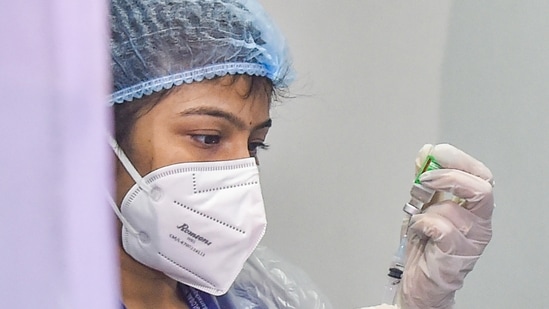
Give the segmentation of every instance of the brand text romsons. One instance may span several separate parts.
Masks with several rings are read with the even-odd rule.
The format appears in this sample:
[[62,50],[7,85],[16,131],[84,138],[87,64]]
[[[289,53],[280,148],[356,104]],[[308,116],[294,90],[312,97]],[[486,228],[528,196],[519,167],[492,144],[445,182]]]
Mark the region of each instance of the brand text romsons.
[[198,241],[202,242],[207,245],[211,245],[211,241],[210,241],[206,238],[200,235],[195,233],[189,229],[189,225],[185,223],[186,224],[184,224],[177,226],[178,229],[185,233],[189,236],[197,240]]

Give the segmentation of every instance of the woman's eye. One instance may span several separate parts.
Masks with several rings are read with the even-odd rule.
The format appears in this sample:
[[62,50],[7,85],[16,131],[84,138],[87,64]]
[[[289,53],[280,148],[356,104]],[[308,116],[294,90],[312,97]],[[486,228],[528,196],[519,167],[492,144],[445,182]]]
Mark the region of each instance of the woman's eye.
[[218,135],[194,135],[191,137],[195,140],[196,140],[201,143],[208,145],[212,145],[219,144],[221,139],[222,138]]

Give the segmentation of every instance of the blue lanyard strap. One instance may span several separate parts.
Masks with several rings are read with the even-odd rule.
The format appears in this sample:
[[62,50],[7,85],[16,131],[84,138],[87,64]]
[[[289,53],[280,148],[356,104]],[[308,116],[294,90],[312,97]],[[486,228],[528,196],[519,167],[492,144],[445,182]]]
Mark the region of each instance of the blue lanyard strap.
[[220,309],[220,308],[214,296],[190,287],[184,285],[180,285],[180,290],[186,298],[189,309]]
[[[184,296],[187,303],[189,309],[220,309],[215,297],[211,295],[206,293],[187,286],[179,283],[178,288],[179,292]],[[126,309],[125,305],[121,303],[121,309]]]

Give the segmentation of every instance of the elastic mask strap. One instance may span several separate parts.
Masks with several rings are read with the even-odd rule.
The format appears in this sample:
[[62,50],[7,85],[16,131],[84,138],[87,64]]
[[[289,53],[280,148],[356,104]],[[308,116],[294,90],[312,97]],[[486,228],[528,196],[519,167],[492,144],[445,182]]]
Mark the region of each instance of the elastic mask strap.
[[134,181],[138,184],[139,187],[149,194],[151,191],[151,187],[144,182],[142,177],[132,164],[128,158],[112,136],[109,133],[108,137],[109,143],[114,152],[126,170],[130,175]]
[[[151,189],[143,180],[138,172],[131,163],[123,151],[119,146],[115,139],[108,133],[108,138],[109,144],[113,150],[115,154],[132,178],[145,192],[149,193]],[[137,230],[125,219],[120,210],[113,199],[111,194],[107,191],[108,202],[118,218],[122,223],[125,228],[131,233],[135,235],[139,235],[138,234]]]
[[129,224],[120,211],[109,192],[107,192],[108,201],[119,220],[123,223],[123,226],[129,230],[129,232],[135,235],[138,235],[138,233],[135,229],[131,224]]

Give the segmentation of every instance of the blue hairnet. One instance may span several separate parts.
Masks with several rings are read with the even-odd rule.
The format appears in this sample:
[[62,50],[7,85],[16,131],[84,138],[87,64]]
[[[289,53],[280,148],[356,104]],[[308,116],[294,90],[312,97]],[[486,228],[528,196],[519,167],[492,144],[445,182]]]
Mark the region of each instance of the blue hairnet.
[[110,100],[110,104],[128,101],[174,86],[231,74],[243,74],[265,76],[271,80],[276,88],[287,87],[291,80],[292,70],[287,47],[284,38],[271,21],[259,3],[254,0],[111,0],[111,48],[113,83],[113,92]]

